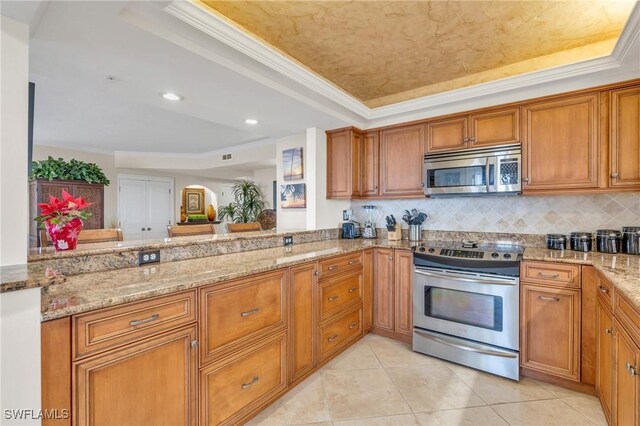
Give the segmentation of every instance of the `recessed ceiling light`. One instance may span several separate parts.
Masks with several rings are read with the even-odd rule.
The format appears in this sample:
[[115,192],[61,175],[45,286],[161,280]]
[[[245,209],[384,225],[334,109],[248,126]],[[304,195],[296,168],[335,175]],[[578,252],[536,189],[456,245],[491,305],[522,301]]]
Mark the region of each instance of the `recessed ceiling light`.
[[184,97],[180,95],[173,92],[163,92],[159,94],[164,98],[164,99],[174,101],[180,101],[184,99]]
[[248,124],[253,125],[258,124],[258,120],[254,119],[245,119],[245,123]]

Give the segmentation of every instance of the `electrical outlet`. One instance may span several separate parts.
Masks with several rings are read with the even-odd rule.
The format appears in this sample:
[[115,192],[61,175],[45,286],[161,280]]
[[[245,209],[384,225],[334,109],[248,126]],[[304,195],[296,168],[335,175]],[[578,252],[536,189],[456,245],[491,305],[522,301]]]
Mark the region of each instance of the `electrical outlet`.
[[283,244],[284,246],[288,246],[293,245],[293,236],[284,236],[283,239]]
[[148,251],[143,251],[139,252],[139,266],[144,264],[160,262],[160,250],[150,250]]

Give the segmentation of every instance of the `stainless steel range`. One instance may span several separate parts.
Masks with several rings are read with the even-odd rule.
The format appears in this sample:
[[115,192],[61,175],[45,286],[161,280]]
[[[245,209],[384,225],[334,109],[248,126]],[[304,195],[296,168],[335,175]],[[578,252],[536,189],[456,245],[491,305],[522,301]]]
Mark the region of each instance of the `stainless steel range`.
[[522,250],[515,246],[478,246],[472,243],[464,244],[434,243],[414,246],[413,305],[414,332],[413,337],[413,350],[519,381],[519,265]]

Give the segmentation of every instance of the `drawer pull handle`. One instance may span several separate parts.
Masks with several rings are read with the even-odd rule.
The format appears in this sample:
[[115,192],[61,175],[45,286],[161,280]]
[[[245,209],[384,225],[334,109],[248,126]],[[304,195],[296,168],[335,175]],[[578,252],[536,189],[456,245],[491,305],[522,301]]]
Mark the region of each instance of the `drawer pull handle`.
[[556,297],[540,296],[539,297],[540,300],[548,301],[552,301],[556,302],[560,300],[560,299]]
[[242,389],[246,389],[248,388],[253,384],[259,380],[259,376],[254,376],[251,381],[247,382],[248,383],[243,383],[241,386]]
[[352,260],[347,263],[350,265],[352,265],[358,262],[358,260],[356,259]]
[[337,267],[336,265],[331,265],[333,266],[329,266],[328,269],[330,271],[332,271],[338,268]]
[[354,322],[349,325],[349,329],[353,329],[357,327],[358,323],[359,322]]
[[350,293],[352,293],[358,290],[358,289],[356,286],[355,288],[351,288],[347,291]]
[[638,375],[638,372],[636,367],[627,362],[626,364],[626,368],[631,376],[635,376]]
[[333,342],[334,340],[338,338],[338,334],[334,334],[330,336],[329,335],[328,340],[329,342]]
[[538,272],[538,276],[541,277],[546,278],[550,278],[554,279],[559,277],[560,275],[556,273],[557,274],[549,274],[541,272]]
[[129,324],[134,327],[140,325],[157,320],[158,318],[159,320],[159,314],[154,314],[150,316],[150,317],[138,320],[131,320]]
[[247,317],[256,313],[260,310],[258,309],[260,308],[256,307],[248,311],[240,313],[242,317]]
[[607,328],[604,329],[605,334],[611,334],[611,329]]
[[338,299],[340,297],[336,295],[334,295],[329,297],[328,298],[329,301],[334,301]]
[[602,286],[600,286],[598,287],[600,292],[604,294],[607,294],[609,291],[606,287]]

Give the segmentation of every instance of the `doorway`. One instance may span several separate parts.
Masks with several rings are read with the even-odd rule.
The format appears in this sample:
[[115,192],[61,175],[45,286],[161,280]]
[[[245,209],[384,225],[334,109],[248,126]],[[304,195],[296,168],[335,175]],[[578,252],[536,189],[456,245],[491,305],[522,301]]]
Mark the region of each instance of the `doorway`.
[[172,178],[129,175],[118,175],[118,222],[126,240],[137,240],[160,239],[167,237],[166,227],[173,224],[174,218],[174,197],[173,192],[174,182]]

